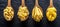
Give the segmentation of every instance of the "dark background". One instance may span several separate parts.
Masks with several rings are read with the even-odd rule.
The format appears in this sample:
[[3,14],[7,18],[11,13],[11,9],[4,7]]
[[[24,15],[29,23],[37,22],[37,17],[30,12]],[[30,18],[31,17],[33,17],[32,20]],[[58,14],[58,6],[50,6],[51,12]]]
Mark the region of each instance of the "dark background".
[[15,14],[13,20],[9,22],[5,20],[3,16],[3,11],[5,7],[6,9],[7,4],[7,0],[0,0],[0,27],[60,27],[60,0],[56,0],[52,1],[55,3],[53,3],[55,7],[57,10],[57,17],[55,21],[51,22],[50,22],[46,19],[46,15],[45,14],[47,9],[49,5],[49,0],[39,0],[39,4],[42,8],[44,16],[42,20],[43,21],[37,22],[36,22],[32,19],[31,14],[33,8],[35,4],[35,0],[25,0],[26,6],[27,6],[30,13],[29,17],[27,18],[29,19],[23,22],[19,21],[17,14],[18,8],[21,4],[21,0],[12,0],[11,3],[12,6],[15,12]]

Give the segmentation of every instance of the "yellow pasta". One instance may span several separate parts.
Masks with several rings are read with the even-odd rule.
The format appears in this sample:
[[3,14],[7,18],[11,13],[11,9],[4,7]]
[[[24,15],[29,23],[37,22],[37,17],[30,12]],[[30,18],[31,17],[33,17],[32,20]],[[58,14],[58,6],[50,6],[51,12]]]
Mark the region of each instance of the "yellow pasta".
[[3,11],[4,13],[3,14],[5,18],[7,21],[11,21],[12,20],[14,15],[14,11],[12,7],[8,7],[8,5]]
[[42,10],[39,10],[42,8],[40,8],[36,6],[35,6],[32,11],[32,17],[35,21],[40,22],[40,20],[42,20],[43,15]]
[[54,21],[56,19],[57,13],[55,12],[57,12],[56,8],[52,7],[49,7],[46,12],[47,19],[50,21]]
[[29,12],[26,6],[22,7],[23,6],[20,6],[17,14],[19,19],[22,21],[23,21],[27,20],[29,13]]

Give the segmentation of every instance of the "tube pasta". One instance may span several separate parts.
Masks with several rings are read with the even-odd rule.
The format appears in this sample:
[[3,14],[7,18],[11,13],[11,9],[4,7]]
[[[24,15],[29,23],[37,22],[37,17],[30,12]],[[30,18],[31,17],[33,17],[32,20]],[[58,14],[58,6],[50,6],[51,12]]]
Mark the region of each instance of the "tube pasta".
[[32,13],[32,17],[35,21],[40,22],[41,19],[42,21],[43,14],[41,9],[40,11],[40,7],[39,9],[37,6],[33,8]]

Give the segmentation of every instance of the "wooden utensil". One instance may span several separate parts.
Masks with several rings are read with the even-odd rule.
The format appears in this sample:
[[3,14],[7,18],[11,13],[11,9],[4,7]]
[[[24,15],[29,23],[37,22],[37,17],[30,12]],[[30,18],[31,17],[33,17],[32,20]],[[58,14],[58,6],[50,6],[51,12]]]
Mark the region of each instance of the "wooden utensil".
[[32,17],[36,22],[40,22],[41,19],[42,21],[43,13],[42,9],[38,4],[38,0],[36,0],[35,3],[35,5],[32,11]]
[[14,15],[14,11],[12,7],[11,6],[11,0],[8,0],[8,4],[7,7],[3,10],[3,14],[5,18],[7,21],[11,21],[12,20]]
[[20,6],[17,14],[19,19],[21,20],[19,21],[24,21],[28,19],[29,13],[27,6],[25,6],[25,2],[26,1],[22,0],[22,2],[21,6]]
[[53,21],[56,19],[57,15],[57,11],[55,7],[53,5],[53,0],[50,0],[50,4],[46,11],[46,15],[48,20],[52,22]]

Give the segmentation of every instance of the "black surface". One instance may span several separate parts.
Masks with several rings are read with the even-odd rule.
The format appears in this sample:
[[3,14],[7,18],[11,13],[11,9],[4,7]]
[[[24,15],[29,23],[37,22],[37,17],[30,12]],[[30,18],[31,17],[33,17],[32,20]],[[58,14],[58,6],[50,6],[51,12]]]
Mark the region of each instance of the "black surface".
[[9,22],[6,21],[3,16],[3,11],[4,9],[7,5],[7,0],[0,0],[0,27],[60,27],[60,0],[55,0],[53,1],[54,3],[55,8],[56,6],[57,12],[57,17],[55,21],[53,22],[49,22],[46,18],[46,17],[45,13],[49,5],[49,0],[39,0],[39,4],[42,8],[44,16],[41,22],[39,22],[39,23],[34,21],[31,16],[31,13],[34,6],[35,0],[25,0],[26,6],[27,6],[30,13],[28,20],[27,20],[23,22],[19,21],[17,14],[18,8],[21,4],[21,0],[12,0],[11,3],[13,4],[11,4],[14,9],[15,13],[13,20]]

